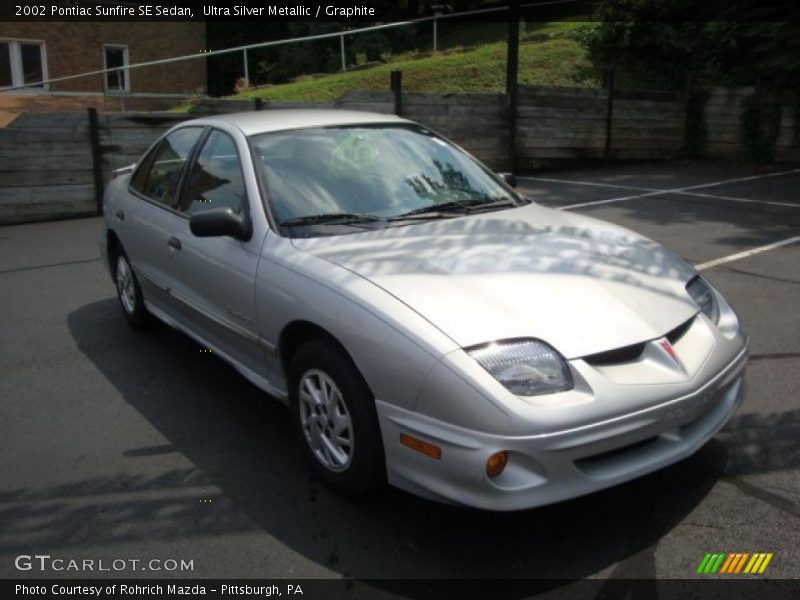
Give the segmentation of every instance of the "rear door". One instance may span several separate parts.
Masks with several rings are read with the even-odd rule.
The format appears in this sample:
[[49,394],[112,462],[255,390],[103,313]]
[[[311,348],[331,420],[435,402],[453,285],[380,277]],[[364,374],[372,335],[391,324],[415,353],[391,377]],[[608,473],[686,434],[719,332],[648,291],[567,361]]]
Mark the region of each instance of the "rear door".
[[175,256],[177,242],[174,233],[188,218],[180,212],[179,189],[189,161],[206,128],[201,126],[189,126],[173,131],[156,144],[140,163],[130,180],[128,202],[118,208],[113,218],[117,224],[115,228],[141,283],[146,300],[171,313],[174,308],[174,302],[169,293],[172,278],[171,265]]

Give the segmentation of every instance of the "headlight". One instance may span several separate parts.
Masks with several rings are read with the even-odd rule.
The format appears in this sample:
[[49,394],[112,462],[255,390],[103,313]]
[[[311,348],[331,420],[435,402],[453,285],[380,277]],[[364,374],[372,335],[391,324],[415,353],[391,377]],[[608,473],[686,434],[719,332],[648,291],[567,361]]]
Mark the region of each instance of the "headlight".
[[702,277],[696,276],[687,284],[686,289],[690,296],[709,320],[715,324],[719,324],[720,314],[720,308],[715,293]]
[[516,341],[498,342],[467,350],[468,354],[510,391],[516,395],[531,396],[565,391],[573,388],[573,380],[568,365],[555,349],[543,342],[536,340],[514,340]]

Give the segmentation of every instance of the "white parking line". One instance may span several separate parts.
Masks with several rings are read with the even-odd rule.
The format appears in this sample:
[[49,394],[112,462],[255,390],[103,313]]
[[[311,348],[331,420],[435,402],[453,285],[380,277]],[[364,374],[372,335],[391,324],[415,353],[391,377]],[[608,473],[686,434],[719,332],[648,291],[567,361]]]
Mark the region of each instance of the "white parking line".
[[661,191],[654,188],[648,188],[623,185],[597,182],[559,179],[555,178],[529,177],[520,177],[519,180],[527,180],[547,182],[551,183],[568,184],[601,187],[624,189],[647,192],[652,191]]
[[687,190],[692,189],[699,189],[707,187],[711,187],[725,184],[742,182],[747,181],[772,177],[786,175],[800,172],[800,168],[783,171],[749,176],[716,182],[683,188]]
[[627,196],[617,197],[602,200],[580,203],[569,205],[554,207],[560,210],[570,210],[578,208],[613,203],[636,199],[637,199],[664,194],[677,191],[675,190],[660,190],[647,193]]
[[720,196],[712,194],[708,194],[695,192],[674,192],[675,194],[687,196],[691,196],[712,199],[716,199],[734,202],[759,204],[794,208],[800,209],[800,203],[793,203],[772,201],[749,199],[725,196]]
[[758,247],[752,249],[696,265],[695,268],[699,271],[742,259],[780,247],[800,242],[800,236],[796,236],[791,238],[770,244]]
[[651,191],[643,194],[624,196],[595,201],[580,203],[557,207],[560,210],[571,210],[577,208],[606,204],[666,194],[673,194],[723,185],[766,178],[791,174],[800,172],[800,169],[792,169],[785,171],[777,172],[724,180],[691,186],[663,190]]

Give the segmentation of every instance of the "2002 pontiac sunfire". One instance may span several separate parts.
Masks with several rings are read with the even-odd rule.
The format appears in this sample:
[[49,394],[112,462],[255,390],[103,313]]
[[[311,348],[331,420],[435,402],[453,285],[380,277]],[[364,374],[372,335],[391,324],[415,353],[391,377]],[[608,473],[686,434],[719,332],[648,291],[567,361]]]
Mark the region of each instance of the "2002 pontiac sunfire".
[[655,243],[623,228],[576,214],[544,208],[514,192],[512,175],[498,176],[431,130],[398,117],[358,112],[310,110],[249,113],[186,121],[165,134],[138,163],[115,176],[105,193],[105,251],[125,318],[138,328],[153,316],[187,333],[226,360],[257,386],[288,403],[313,469],[326,483],[352,496],[370,491],[385,481],[428,498],[494,510],[523,509],[585,494],[646,474],[694,453],[726,423],[743,399],[747,341],[735,312],[720,294],[689,265]]

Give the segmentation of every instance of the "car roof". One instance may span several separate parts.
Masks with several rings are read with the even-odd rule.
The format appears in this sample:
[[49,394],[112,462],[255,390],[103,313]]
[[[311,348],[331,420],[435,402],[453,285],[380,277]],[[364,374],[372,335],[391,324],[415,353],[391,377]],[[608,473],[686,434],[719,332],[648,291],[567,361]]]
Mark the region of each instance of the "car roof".
[[181,123],[181,126],[192,124],[212,125],[223,123],[239,128],[246,136],[276,131],[315,127],[385,123],[409,123],[410,121],[394,115],[360,111],[329,109],[267,109],[265,110],[217,115],[195,119]]

